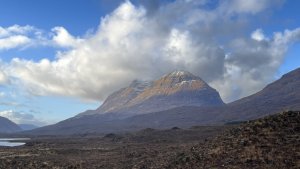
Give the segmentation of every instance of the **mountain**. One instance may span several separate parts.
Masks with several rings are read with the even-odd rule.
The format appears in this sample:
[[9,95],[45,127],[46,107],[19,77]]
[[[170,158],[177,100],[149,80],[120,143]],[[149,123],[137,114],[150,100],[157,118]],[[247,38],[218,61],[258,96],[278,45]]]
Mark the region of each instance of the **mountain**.
[[38,128],[38,126],[31,124],[19,124],[18,123],[19,127],[21,127],[22,130],[31,130],[37,128]]
[[201,125],[222,124],[242,121],[255,119],[276,113],[288,110],[300,110],[300,92],[299,88],[300,84],[300,68],[299,68],[284,75],[278,80],[268,85],[262,90],[254,94],[223,106],[207,108],[195,107],[182,107],[164,111],[146,114],[144,115],[136,116],[126,119],[129,124],[141,124],[146,127],[168,128],[174,126],[186,127],[194,125]]
[[22,130],[18,125],[6,118],[2,117],[0,117],[0,133],[10,133],[17,132]]
[[[252,95],[228,104],[224,104],[220,100],[213,96],[218,94],[204,83],[196,87],[195,95],[199,96],[201,92],[206,91],[213,99],[209,99],[212,106],[205,106],[202,104],[191,106],[192,104],[185,106],[170,108],[166,110],[142,114],[134,115],[124,118],[115,118],[112,112],[119,109],[123,104],[128,105],[132,105],[127,102],[118,105],[117,101],[114,103],[111,98],[119,99],[117,96],[112,95],[107,99],[105,104],[92,113],[84,113],[53,125],[33,130],[30,134],[67,134],[90,133],[124,132],[148,128],[170,128],[175,126],[180,127],[188,127],[196,125],[213,125],[217,124],[222,125],[228,123],[236,123],[240,121],[255,119],[286,110],[300,110],[300,68],[283,76],[278,80],[270,84],[258,93]],[[156,81],[150,85],[143,85],[141,92],[127,101],[131,102],[137,98],[148,98],[140,94],[146,91],[156,91],[153,86],[157,86],[155,82],[164,81],[167,84],[171,84],[162,79],[168,79],[177,73],[171,73]],[[163,88],[161,91],[167,92],[172,91],[174,85],[169,85],[171,89]],[[187,79],[183,80],[174,80],[176,84],[180,84]],[[167,104],[160,99],[161,103],[157,101],[158,107],[162,104]],[[179,96],[182,91],[186,95],[186,90],[179,90]],[[109,109],[108,102],[111,102],[112,109]],[[173,103],[173,99],[166,94],[163,96],[170,98]],[[143,99],[149,103],[153,103],[154,101],[150,102],[149,99]],[[112,110],[101,114],[100,110],[104,112],[107,110]],[[197,85],[203,81],[198,79]],[[182,100],[184,101],[188,100],[188,96]],[[198,98],[191,94],[191,98]],[[117,95],[122,96],[117,91]],[[159,95],[155,98],[163,97]],[[189,74],[195,80],[196,78]],[[134,105],[132,109],[136,110]],[[143,87],[145,86],[151,86],[153,87]],[[115,110],[114,106],[118,107]],[[191,89],[190,84],[188,88]],[[199,101],[201,98],[197,102],[204,103]],[[125,91],[123,89],[119,91]],[[152,110],[156,110],[154,107]]]
[[141,114],[145,114],[155,112],[166,110],[177,107],[186,106],[211,106],[222,105],[224,104],[219,94],[216,90],[212,88],[205,82],[200,78],[186,71],[175,71],[168,74],[157,80],[149,82],[150,81],[142,81],[134,80],[128,87],[120,89],[109,96],[99,108],[93,111],[88,111],[81,114],[78,116],[110,113],[114,114],[118,114],[118,117],[122,116],[125,117]]
[[264,89],[257,93],[252,95],[228,104],[228,108],[225,111],[232,119],[237,121],[242,120],[249,120],[261,117],[278,112],[289,110],[300,110],[300,67],[284,75],[278,80],[266,86]]

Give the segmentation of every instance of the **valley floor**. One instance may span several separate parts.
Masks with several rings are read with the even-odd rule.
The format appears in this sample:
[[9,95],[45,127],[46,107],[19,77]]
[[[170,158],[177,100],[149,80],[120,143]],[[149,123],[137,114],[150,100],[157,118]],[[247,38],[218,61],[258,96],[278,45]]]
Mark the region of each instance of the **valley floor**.
[[162,130],[146,129],[135,133],[118,135],[114,134],[108,134],[104,137],[88,136],[83,136],[47,138],[35,138],[27,142],[25,146],[10,148],[0,148],[0,168],[79,168],[103,168],[107,169],[112,168],[218,168],[300,168],[300,112],[286,112],[261,119],[234,125],[203,127],[195,127],[184,130],[176,127],[168,130]]
[[221,126],[217,127],[194,127],[190,129],[183,130],[175,127],[169,130],[162,130],[146,129],[135,133],[118,135],[114,134],[108,134],[103,137],[77,136],[65,138],[60,137],[54,138],[35,138],[27,142],[25,146],[10,148],[0,148],[0,168],[87,168],[103,168],[107,169],[112,168],[165,168],[168,164],[170,160],[174,160],[181,153],[196,143],[203,142],[207,139],[211,138],[220,133],[226,128],[230,128],[231,126],[225,127]]

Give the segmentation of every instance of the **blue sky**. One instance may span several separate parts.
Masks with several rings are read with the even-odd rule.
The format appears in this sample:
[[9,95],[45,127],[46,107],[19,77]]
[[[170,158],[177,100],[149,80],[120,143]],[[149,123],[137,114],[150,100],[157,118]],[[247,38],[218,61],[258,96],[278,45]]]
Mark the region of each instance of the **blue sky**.
[[110,93],[129,84],[132,79],[140,79],[152,80],[175,69],[186,69],[201,77],[218,90],[225,101],[229,102],[256,92],[282,75],[300,66],[300,48],[299,39],[300,15],[299,11],[300,2],[291,0],[284,1],[280,0],[250,0],[246,3],[238,0],[228,1],[190,1],[172,0],[157,1],[83,0],[66,1],[50,0],[0,0],[0,26],[4,32],[0,36],[0,115],[8,117],[18,123],[33,123],[39,125],[50,124],[73,116],[88,109],[96,109]]

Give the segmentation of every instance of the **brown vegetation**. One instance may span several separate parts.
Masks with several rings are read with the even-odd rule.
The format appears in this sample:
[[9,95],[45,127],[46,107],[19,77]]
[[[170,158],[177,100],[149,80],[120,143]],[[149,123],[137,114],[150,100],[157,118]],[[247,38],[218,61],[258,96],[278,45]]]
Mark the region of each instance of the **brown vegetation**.
[[211,127],[193,127],[189,129],[181,129],[176,127],[166,130],[145,129],[138,132],[126,134],[117,134],[111,133],[101,137],[85,135],[62,138],[63,137],[51,138],[37,138],[30,141],[24,147],[8,148],[0,148],[0,168],[94,168],[162,168],[300,168],[300,112],[286,112],[257,120],[246,122],[240,124]]

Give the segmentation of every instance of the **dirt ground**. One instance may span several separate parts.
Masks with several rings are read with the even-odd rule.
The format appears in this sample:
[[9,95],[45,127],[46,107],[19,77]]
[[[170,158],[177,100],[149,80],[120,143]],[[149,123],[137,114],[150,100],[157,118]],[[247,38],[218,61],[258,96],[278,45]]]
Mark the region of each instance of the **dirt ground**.
[[203,168],[265,168],[280,169],[291,168],[296,169],[300,168],[300,112],[285,112],[279,114],[252,121],[231,125],[203,127],[193,127],[189,129],[181,129],[176,127],[166,130],[145,129],[138,132],[127,134],[115,134],[111,133],[104,136],[87,135],[63,137],[37,137],[27,141],[26,145],[12,148],[4,147],[0,147],[0,169],[54,168],[58,169],[65,168],[82,168],[91,169],[95,168],[112,169],[146,169],[150,168],[161,169],[182,168],[186,169]]
[[0,168],[58,168],[56,169],[65,168],[103,168],[107,169],[112,168],[167,168],[169,161],[174,160],[181,153],[188,149],[193,145],[211,138],[228,128],[229,127],[194,127],[190,129],[180,129],[175,127],[168,130],[162,130],[146,129],[135,133],[127,134],[108,134],[104,136],[83,136],[61,137],[47,137],[33,138],[24,146],[10,148],[6,147],[0,147]]

